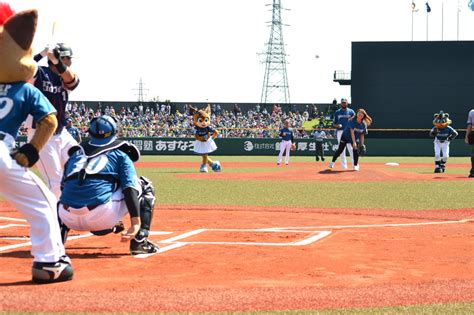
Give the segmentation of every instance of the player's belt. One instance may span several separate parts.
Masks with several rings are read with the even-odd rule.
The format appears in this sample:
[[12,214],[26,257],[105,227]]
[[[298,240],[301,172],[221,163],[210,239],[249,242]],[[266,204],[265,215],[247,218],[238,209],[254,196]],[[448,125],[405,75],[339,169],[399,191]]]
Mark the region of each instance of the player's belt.
[[[91,211],[98,207],[100,205],[89,205],[84,207],[86,207],[90,210],[88,211]],[[63,204],[63,208],[67,211],[70,211],[67,209],[72,208],[69,205],[65,204]]]

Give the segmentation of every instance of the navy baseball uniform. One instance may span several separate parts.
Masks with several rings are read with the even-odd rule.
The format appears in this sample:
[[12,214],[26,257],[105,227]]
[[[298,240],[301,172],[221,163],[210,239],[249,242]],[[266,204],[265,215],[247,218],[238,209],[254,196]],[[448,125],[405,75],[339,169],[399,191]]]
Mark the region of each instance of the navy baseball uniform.
[[[350,119],[355,116],[355,112],[350,108],[346,107],[347,108],[341,108],[337,110],[334,114],[334,125],[336,128],[336,136],[339,144],[340,143],[342,135]],[[341,155],[341,164],[342,168],[347,169],[346,151],[345,147]],[[349,152],[352,162],[354,162],[352,149],[351,151],[349,148]]]
[[[67,151],[78,143],[65,128],[67,123],[66,116],[66,108],[69,98],[69,93],[77,87],[79,83],[79,77],[72,84],[66,84],[61,76],[53,71],[50,67],[39,66],[35,77],[34,84],[48,99],[55,108],[58,122],[58,126],[55,134],[40,153],[40,163],[37,164],[40,172],[47,185],[58,199],[60,195],[60,187],[64,164],[68,158]],[[28,131],[28,138],[30,138],[34,132],[35,125],[32,122],[31,127]],[[34,57],[38,61],[43,57],[39,54]]]
[[[353,152],[354,164],[354,170],[359,170],[358,162],[359,158],[359,152],[358,148],[354,148],[352,145],[354,140],[359,146],[361,136],[367,134],[368,130],[365,122],[358,123],[355,117],[348,121],[347,125],[342,133],[338,148],[333,157],[330,166],[331,169],[339,156],[343,153],[346,146],[349,146],[349,150]],[[352,139],[351,131],[355,132],[354,133],[354,139]]]
[[446,126],[445,128],[439,128],[433,127],[430,131],[430,135],[434,137],[435,166],[435,173],[445,172],[446,166],[447,161],[449,157],[449,151],[450,141],[458,136],[458,132],[450,126]]

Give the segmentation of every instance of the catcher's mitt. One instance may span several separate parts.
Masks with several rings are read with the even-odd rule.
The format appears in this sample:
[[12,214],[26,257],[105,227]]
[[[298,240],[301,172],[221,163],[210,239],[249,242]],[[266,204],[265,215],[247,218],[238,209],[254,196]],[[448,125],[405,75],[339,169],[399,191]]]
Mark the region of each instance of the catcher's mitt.
[[291,146],[291,151],[296,151],[296,145],[294,142]]
[[364,145],[360,145],[358,149],[360,157],[361,156],[365,156],[367,152],[366,146]]

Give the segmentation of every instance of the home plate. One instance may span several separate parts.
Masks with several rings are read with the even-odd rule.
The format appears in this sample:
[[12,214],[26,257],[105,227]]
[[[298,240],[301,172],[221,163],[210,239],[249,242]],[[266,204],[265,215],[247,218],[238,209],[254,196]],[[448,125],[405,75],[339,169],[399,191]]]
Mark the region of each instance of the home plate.
[[384,164],[387,166],[399,166],[399,163],[393,162],[388,162]]

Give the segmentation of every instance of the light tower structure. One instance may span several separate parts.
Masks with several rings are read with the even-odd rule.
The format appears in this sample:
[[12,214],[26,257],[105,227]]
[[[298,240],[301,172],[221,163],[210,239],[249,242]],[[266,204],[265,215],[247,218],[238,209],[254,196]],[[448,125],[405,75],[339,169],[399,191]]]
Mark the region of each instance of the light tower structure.
[[269,4],[266,6],[272,6],[272,16],[270,36],[268,42],[266,43],[265,70],[264,78],[261,96],[261,103],[290,103],[290,94],[287,73],[287,66],[284,40],[282,28],[287,25],[283,24],[281,14],[282,10],[286,10],[281,6],[281,0],[273,0],[273,4]]
[[149,90],[144,87],[145,85],[141,77],[140,77],[139,81],[137,84],[138,87],[132,90],[136,92],[135,95],[137,98],[137,100],[140,104],[144,102],[146,98],[146,92]]

